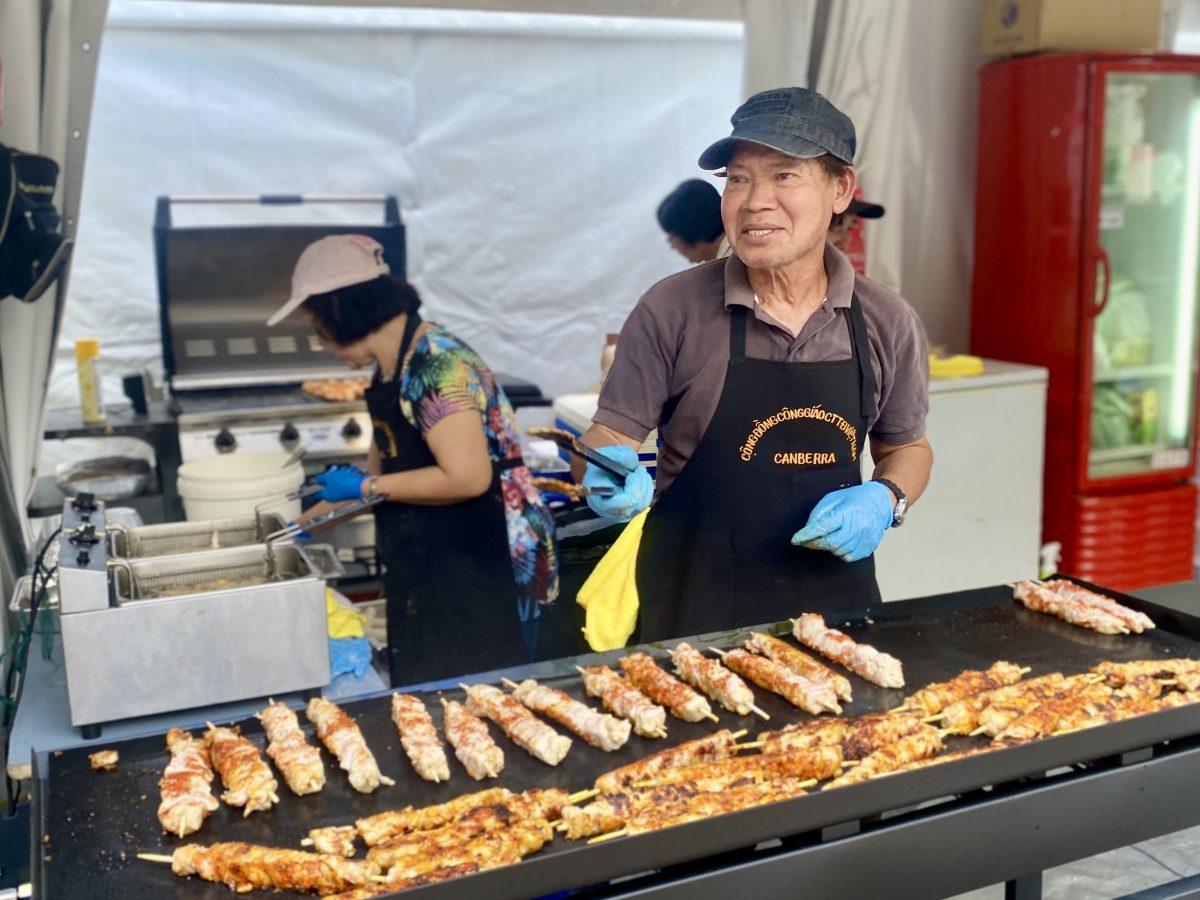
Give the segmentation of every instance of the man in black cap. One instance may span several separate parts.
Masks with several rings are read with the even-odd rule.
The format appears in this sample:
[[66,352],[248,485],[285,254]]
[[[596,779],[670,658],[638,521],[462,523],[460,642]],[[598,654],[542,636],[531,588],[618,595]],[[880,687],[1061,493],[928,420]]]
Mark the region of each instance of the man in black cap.
[[[657,498],[645,519],[637,562],[640,641],[662,639],[879,601],[872,555],[888,528],[901,525],[907,506],[925,490],[933,455],[925,434],[928,394],[927,340],[915,312],[900,296],[856,273],[827,239],[831,219],[848,211],[856,188],[854,124],[820,94],[799,87],[757,93],[734,112],[732,134],[704,150],[699,165],[726,177],[721,216],[735,255],[668,277],[644,294],[621,331],[618,352],[584,441],[611,457],[637,463],[637,449],[652,428],[660,429]],[[650,503],[649,477],[639,466],[612,497],[589,497],[589,504],[602,516],[628,520]],[[870,481],[861,480],[861,451],[869,436],[875,467]],[[613,484],[612,477],[589,465],[584,484]]]

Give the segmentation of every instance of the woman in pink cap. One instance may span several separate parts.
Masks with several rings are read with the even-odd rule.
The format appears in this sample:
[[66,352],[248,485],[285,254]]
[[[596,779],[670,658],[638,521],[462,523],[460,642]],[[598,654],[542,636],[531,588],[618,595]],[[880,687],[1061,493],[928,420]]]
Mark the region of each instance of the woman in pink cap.
[[530,660],[539,604],[552,602],[558,594],[558,569],[552,518],[523,463],[513,409],[490,369],[471,348],[440,326],[421,320],[418,293],[406,281],[392,276],[377,241],[361,235],[339,235],[322,238],[304,250],[293,272],[291,299],[268,321],[271,325],[300,309],[326,349],[354,368],[377,367],[366,397],[375,432],[365,472],[353,466],[337,467],[317,476],[323,502],[336,503],[382,493],[387,500],[374,507],[387,602],[389,665],[393,687],[519,664]]

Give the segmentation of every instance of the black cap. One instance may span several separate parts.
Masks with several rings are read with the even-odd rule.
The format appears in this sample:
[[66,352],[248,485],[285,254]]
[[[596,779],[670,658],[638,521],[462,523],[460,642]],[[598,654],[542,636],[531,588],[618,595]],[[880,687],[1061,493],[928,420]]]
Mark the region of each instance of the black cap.
[[855,129],[850,119],[817,92],[805,88],[792,87],[769,90],[753,95],[735,111],[731,118],[732,134],[709,146],[699,158],[700,167],[711,171],[728,164],[739,141],[755,143],[796,158],[815,158],[827,153],[848,164],[852,164],[856,147]]
[[846,213],[850,214],[863,218],[877,219],[882,217],[885,212],[884,207],[878,204],[871,203],[856,199],[852,199]]

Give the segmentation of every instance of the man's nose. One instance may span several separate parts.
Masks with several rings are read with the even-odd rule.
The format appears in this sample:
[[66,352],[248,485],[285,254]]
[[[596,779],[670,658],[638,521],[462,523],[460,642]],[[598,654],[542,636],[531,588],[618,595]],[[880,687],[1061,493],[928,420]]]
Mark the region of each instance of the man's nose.
[[754,178],[749,181],[749,189],[747,193],[745,204],[748,209],[761,209],[774,207],[776,198],[773,180],[769,178]]

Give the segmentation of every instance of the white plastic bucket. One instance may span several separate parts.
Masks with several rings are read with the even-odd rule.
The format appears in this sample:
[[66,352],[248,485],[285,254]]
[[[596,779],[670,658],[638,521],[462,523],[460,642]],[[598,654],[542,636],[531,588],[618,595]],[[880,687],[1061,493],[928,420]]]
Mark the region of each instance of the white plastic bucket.
[[280,514],[287,520],[295,519],[301,512],[300,500],[284,501],[283,497],[303,485],[304,473],[299,460],[285,466],[289,453],[245,453],[235,452],[183,463],[178,469],[177,488],[188,520],[197,521],[253,514],[257,506],[270,503],[263,510]]

